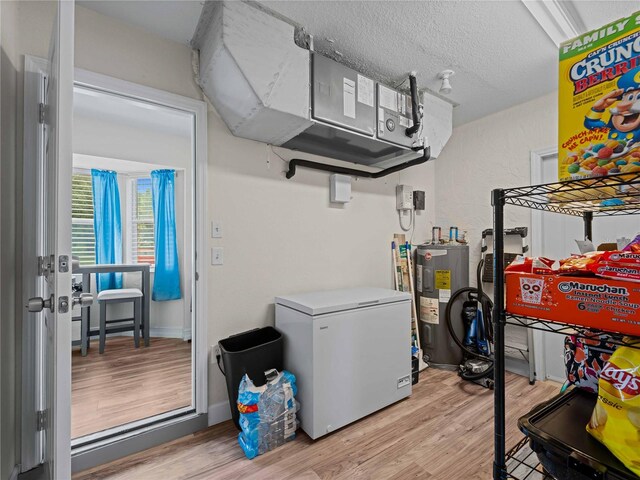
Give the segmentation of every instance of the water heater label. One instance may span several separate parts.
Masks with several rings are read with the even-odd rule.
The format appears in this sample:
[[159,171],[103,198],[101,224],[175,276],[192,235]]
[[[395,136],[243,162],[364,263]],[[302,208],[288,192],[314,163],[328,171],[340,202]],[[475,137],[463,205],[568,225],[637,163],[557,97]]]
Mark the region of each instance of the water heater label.
[[437,270],[434,272],[435,278],[435,289],[442,289],[451,290],[451,270]]
[[423,322],[431,324],[439,324],[439,310],[438,299],[425,297],[420,296],[420,318]]
[[449,289],[440,289],[438,293],[439,293],[439,302],[444,303],[448,303],[451,297],[451,290]]

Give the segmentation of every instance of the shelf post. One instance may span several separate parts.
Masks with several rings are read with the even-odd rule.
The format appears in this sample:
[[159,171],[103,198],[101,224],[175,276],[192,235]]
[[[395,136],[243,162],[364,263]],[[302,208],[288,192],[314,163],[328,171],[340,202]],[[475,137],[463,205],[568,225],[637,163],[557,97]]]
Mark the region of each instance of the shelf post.
[[505,205],[503,189],[493,189],[492,194],[493,218],[494,304],[493,314],[494,330],[494,457],[494,480],[501,480],[506,478],[505,418],[505,377],[504,334],[506,318],[504,310],[504,208]]
[[584,226],[584,232],[585,240],[588,240],[593,241],[592,230],[593,216],[593,212],[584,212],[583,214]]

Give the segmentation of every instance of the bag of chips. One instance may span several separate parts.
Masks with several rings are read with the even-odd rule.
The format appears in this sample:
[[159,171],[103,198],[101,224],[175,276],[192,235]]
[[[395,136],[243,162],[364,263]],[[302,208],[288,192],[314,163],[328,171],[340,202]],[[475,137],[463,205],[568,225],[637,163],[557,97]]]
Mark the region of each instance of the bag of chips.
[[592,333],[586,330],[578,329],[577,334],[567,336],[564,343],[565,353],[565,365],[567,380],[567,385],[573,385],[584,390],[594,393],[598,392],[598,384],[600,375],[606,364],[617,347],[616,344],[612,343],[610,334],[604,334]]
[[554,260],[543,257],[526,257],[519,255],[505,268],[505,272],[529,273],[532,274],[550,274],[554,273],[552,267],[555,262]]
[[636,474],[640,476],[640,349],[628,347],[619,347],[612,355],[600,374],[598,399],[590,421],[586,428],[591,435],[606,446],[624,465]]
[[623,251],[628,252],[636,253],[640,253],[640,235],[637,235],[630,243],[623,248]]
[[590,272],[589,266],[599,261],[602,255],[602,252],[591,252],[581,255],[573,255],[567,259],[560,260],[560,268],[558,269],[559,273],[566,274],[589,274]]

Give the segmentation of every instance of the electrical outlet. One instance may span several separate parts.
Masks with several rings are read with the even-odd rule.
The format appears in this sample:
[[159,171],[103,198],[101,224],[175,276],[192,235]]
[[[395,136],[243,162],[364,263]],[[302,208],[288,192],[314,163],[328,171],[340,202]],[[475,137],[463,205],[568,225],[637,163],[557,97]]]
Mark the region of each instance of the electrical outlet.
[[213,247],[211,250],[211,264],[214,265],[223,265],[224,258],[223,257],[223,248],[221,247]]
[[215,364],[217,363],[217,356],[221,355],[220,348],[218,344],[213,344],[215,345],[211,345],[210,352],[211,350],[210,363]]
[[220,222],[214,220],[211,224],[211,237],[214,238],[222,238],[223,234],[222,233],[222,226]]

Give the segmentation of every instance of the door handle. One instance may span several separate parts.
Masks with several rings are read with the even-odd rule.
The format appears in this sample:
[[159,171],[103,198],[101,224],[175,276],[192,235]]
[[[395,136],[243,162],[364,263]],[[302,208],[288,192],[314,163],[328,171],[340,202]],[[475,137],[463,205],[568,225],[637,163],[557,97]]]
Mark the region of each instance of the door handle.
[[92,305],[94,298],[92,293],[83,293],[72,297],[72,307],[80,306],[81,307],[88,307]]
[[54,298],[53,293],[49,298],[45,299],[41,297],[33,297],[29,299],[27,305],[25,305],[29,312],[39,312],[43,311],[43,309],[47,308],[53,312]]

